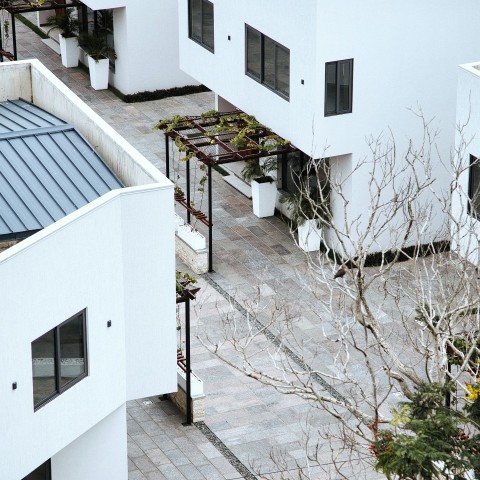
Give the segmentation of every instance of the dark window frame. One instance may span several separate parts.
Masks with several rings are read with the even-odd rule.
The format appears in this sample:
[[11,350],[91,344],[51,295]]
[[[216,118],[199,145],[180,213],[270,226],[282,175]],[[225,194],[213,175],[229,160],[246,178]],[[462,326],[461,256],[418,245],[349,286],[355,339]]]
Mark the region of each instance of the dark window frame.
[[45,473],[44,480],[51,480],[51,459],[48,460],[43,464],[38,467],[25,477],[21,480],[28,480],[34,477],[32,477],[34,473],[37,473],[37,477],[38,475],[37,469],[38,470],[42,468],[45,471],[40,473]]
[[[76,313],[60,324],[45,333],[54,332],[54,362],[55,384],[55,392],[54,392],[36,404],[34,399],[34,411],[36,411],[63,393],[77,383],[88,376],[87,338],[86,317],[87,319],[86,309]],[[82,316],[83,332],[83,356],[85,368],[83,373],[63,385],[61,383],[61,374],[60,337],[59,333],[61,328],[68,323],[79,316]],[[36,339],[31,342],[32,346]],[[33,369],[32,371],[32,380],[33,378]]]
[[[245,23],[245,75],[246,75],[264,86],[284,99],[289,101],[290,97],[290,49],[281,44],[258,30]],[[277,48],[284,50],[288,55],[288,64],[289,68],[288,83],[288,94],[266,83],[265,82],[265,37],[275,45],[275,57],[274,61],[275,69],[275,86],[277,83],[277,71],[278,67],[277,62]],[[253,73],[248,71],[248,30],[260,36],[260,76],[256,75]]]
[[[325,87],[324,110],[324,117],[332,116],[341,115],[353,112],[353,81],[354,61],[353,57],[349,59],[346,59],[335,61],[325,63]],[[349,87],[349,109],[345,110],[339,110],[340,85],[338,81],[338,76],[339,66],[344,63],[348,63],[350,66]],[[328,96],[327,69],[328,65],[336,65],[336,91],[335,108],[335,112],[328,112],[327,107],[328,100]]]
[[[467,214],[480,221],[480,158],[470,154],[469,172],[468,183],[468,193]],[[474,183],[475,170],[477,170],[476,175],[478,177],[477,182],[477,188],[476,192],[473,191],[475,182]],[[475,205],[475,199],[478,204],[479,205]]]
[[[207,0],[188,0],[188,31],[189,39],[200,45],[212,53],[214,53],[215,41],[215,27],[214,29],[215,22],[214,5],[211,1]],[[204,16],[203,12],[205,3],[211,5],[212,9],[213,35],[213,47],[204,42]],[[193,36],[192,35],[193,28],[192,27],[193,23],[192,8],[192,1],[196,1],[200,2],[201,8],[201,23],[200,27],[201,31],[201,40]]]
[[[79,29],[79,41],[81,42],[82,34],[88,34],[94,32],[102,32],[106,35],[108,44],[114,49],[115,44],[115,40],[113,14],[113,9],[106,9],[94,10],[84,4],[76,8],[77,10]],[[115,74],[115,59],[109,59],[109,69]],[[83,47],[80,42],[78,46]],[[111,23],[107,20],[111,19]]]

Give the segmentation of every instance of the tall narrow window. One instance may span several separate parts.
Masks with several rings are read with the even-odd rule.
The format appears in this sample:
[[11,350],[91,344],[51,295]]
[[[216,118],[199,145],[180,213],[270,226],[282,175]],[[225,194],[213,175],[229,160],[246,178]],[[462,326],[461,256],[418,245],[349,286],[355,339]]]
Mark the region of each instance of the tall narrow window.
[[246,32],[246,73],[253,77],[259,81],[261,81],[261,34],[255,30],[247,27]]
[[480,220],[480,159],[470,154],[469,182],[468,187],[468,195],[469,199],[467,209],[468,214]]
[[352,112],[353,71],[353,59],[339,61],[326,63],[325,70],[325,116],[337,115]]
[[76,383],[87,375],[86,352],[86,314],[85,309],[60,325],[34,340],[31,345],[32,353],[33,391],[34,408],[37,409]]
[[289,99],[289,81],[290,77],[289,64],[289,58],[290,50],[269,37],[246,25],[245,48],[245,70],[247,75],[266,86],[286,99]]
[[189,0],[188,6],[189,10],[189,38],[197,42],[212,52],[214,51],[214,4],[207,0]]

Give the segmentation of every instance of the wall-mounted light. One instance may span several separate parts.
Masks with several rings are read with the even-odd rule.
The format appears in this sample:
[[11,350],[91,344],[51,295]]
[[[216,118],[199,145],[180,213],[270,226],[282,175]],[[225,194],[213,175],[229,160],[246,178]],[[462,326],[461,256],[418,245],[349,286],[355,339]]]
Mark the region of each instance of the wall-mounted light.
[[17,382],[13,382],[12,385],[12,390],[16,390],[17,388]]
[[304,81],[305,80],[301,79],[301,84],[304,85]]
[[228,40],[230,41],[231,40],[231,36],[229,34],[228,36]]
[[112,326],[112,321],[110,320],[107,321],[107,326],[108,328]]

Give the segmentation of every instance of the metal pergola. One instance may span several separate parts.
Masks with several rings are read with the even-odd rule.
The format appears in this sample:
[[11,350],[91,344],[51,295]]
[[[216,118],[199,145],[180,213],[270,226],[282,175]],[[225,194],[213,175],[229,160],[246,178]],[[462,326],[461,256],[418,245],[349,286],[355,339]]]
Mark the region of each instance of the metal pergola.
[[[284,140],[267,127],[256,122],[252,125],[249,121],[252,117],[239,110],[229,112],[215,112],[198,116],[192,116],[182,117],[180,122],[163,122],[159,128],[165,133],[166,163],[166,176],[170,179],[170,155],[169,140],[178,141],[185,146],[188,152],[192,152],[197,159],[207,165],[208,187],[208,215],[192,207],[191,203],[190,180],[190,159],[186,160],[186,198],[179,194],[175,194],[175,200],[187,209],[187,220],[189,224],[192,214],[208,227],[209,240],[208,247],[208,271],[213,272],[213,250],[212,173],[212,167],[240,161],[257,160],[268,156],[279,155],[285,156],[289,153],[299,151],[291,143]],[[248,130],[241,146],[231,142],[241,130]],[[269,141],[273,138],[278,138],[281,142],[275,142],[274,149]],[[220,124],[223,128],[219,131]]]
[[0,8],[2,8],[10,14],[11,18],[11,29],[13,52],[8,52],[4,50],[0,40],[0,61],[3,61],[4,57],[10,60],[17,60],[17,45],[16,38],[15,15],[18,14],[65,8],[78,7],[84,4],[79,0],[48,0],[41,4],[38,2],[27,0],[16,0],[2,1],[0,0]]
[[186,420],[185,425],[190,425],[192,422],[192,409],[191,386],[191,353],[190,330],[190,301],[195,299],[200,288],[184,288],[181,292],[177,292],[176,299],[176,304],[185,304],[185,358],[177,353],[177,365],[183,369],[186,375]]

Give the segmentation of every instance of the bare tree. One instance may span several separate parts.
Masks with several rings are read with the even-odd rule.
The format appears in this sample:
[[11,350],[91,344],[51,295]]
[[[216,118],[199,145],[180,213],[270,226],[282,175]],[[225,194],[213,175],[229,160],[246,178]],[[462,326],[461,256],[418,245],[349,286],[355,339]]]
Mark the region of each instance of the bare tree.
[[[276,296],[269,300],[260,295],[244,303],[247,314],[242,316],[234,307],[224,314],[222,328],[199,330],[198,335],[203,344],[229,365],[282,393],[301,397],[337,420],[335,429],[307,431],[307,466],[299,465],[298,478],[309,478],[309,468],[322,468],[321,445],[331,448],[330,474],[337,478],[370,478],[379,456],[374,447],[379,431],[401,432],[405,425],[398,421],[398,403],[412,401],[422,385],[449,385],[446,400],[452,408],[461,409],[479,374],[480,343],[479,284],[477,268],[466,259],[478,256],[478,247],[465,211],[451,214],[451,194],[465,196],[460,178],[467,167],[465,157],[468,140],[462,137],[446,167],[452,174],[451,192],[437,191],[435,133],[420,114],[424,135],[420,145],[410,144],[404,153],[399,153],[393,133],[367,140],[371,155],[357,162],[348,175],[338,175],[329,163],[311,159],[295,179],[301,201],[296,210],[322,222],[323,251],[307,254],[308,272],[301,272],[305,288],[316,298],[317,312],[321,320],[316,337],[308,336],[297,326],[298,314],[287,299]],[[361,213],[350,206],[346,184],[360,175],[368,179],[364,185],[365,201]],[[441,462],[432,464],[439,477],[450,474]],[[451,232],[453,242],[444,242]],[[443,215],[444,222],[436,221],[439,214]],[[457,255],[462,244],[462,256]]]

